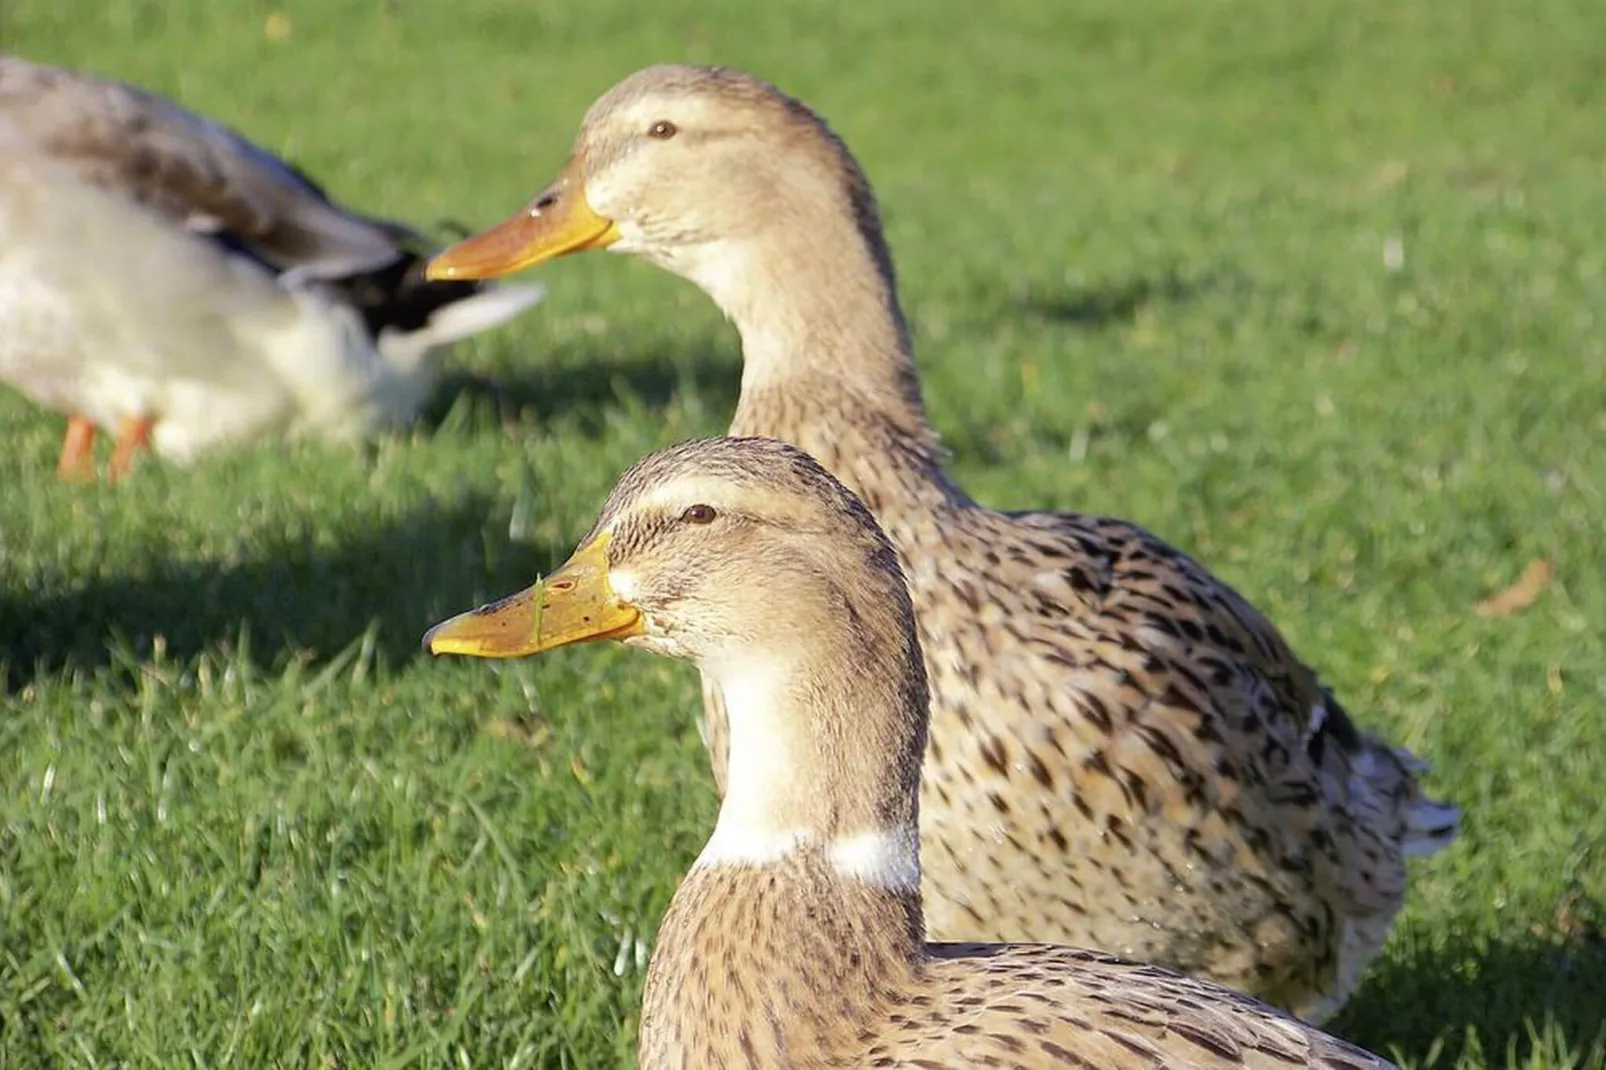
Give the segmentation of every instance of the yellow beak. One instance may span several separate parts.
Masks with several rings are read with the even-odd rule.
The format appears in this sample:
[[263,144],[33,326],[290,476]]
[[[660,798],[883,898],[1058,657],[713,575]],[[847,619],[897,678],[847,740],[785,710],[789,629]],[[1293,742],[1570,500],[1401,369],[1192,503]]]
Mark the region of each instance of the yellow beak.
[[567,562],[543,581],[500,601],[454,617],[431,628],[424,637],[424,648],[433,655],[454,654],[485,658],[509,658],[531,655],[571,644],[608,639],[621,639],[644,633],[642,613],[616,598],[609,581],[606,551],[611,535],[605,532],[575,552]]
[[500,277],[570,253],[607,247],[621,238],[616,222],[599,216],[586,201],[577,161],[571,160],[560,174],[526,209],[484,231],[446,248],[428,263],[425,276],[431,280],[474,280]]

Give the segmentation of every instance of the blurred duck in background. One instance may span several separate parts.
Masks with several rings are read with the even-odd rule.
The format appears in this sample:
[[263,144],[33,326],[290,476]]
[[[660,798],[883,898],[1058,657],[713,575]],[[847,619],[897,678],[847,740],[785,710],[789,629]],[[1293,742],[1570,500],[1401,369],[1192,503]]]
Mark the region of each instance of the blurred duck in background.
[[413,420],[436,384],[440,347],[507,321],[542,298],[542,287],[425,279],[429,243],[409,226],[356,213],[334,202],[309,177],[237,133],[132,86],[0,55],[0,380],[69,420],[57,470],[65,477],[93,476],[96,430],[116,436],[108,476],[122,477],[145,448],[172,462],[188,463],[208,449],[269,434],[354,438]]

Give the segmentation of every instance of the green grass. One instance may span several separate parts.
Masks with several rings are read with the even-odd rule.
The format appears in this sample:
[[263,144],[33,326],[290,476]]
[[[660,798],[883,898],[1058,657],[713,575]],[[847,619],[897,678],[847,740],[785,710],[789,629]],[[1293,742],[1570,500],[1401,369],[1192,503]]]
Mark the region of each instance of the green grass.
[[[1463,841],[1421,867],[1396,936],[1336,1029],[1414,1066],[1606,1066],[1606,715],[1606,9],[1596,0],[1089,2],[903,0],[765,7],[727,0],[288,1],[289,36],[271,41],[262,2],[5,0],[0,43],[38,59],[87,66],[174,94],[293,156],[353,203],[411,218],[485,224],[521,203],[558,165],[585,104],[629,69],[660,58],[726,62],[756,70],[816,104],[856,149],[883,197],[931,405],[964,483],[990,504],[1067,507],[1131,517],[1199,555],[1270,613],[1366,723],[1434,759],[1433,788],[1467,808]],[[599,647],[508,665],[424,660],[415,644],[433,620],[519,586],[566,554],[621,469],[652,447],[725,427],[737,385],[737,341],[699,293],[642,265],[596,255],[544,268],[550,301],[512,328],[458,350],[457,367],[497,377],[523,405],[510,434],[484,397],[448,387],[425,429],[363,450],[262,446],[179,472],[148,467],[120,488],[62,486],[52,476],[62,419],[0,395],[0,661],[0,1066],[571,1066],[627,1063],[652,930],[714,815],[688,667]],[[1556,579],[1527,611],[1485,620],[1472,607],[1540,556],[1556,562]]]

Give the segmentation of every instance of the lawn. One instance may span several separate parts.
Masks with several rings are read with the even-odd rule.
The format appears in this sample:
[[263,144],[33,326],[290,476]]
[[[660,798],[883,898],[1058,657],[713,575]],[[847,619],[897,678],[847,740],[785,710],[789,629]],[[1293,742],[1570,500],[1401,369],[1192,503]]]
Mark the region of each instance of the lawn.
[[[172,94],[291,156],[354,204],[420,221],[484,225],[520,204],[554,171],[589,100],[631,69],[662,58],[727,63],[758,71],[816,105],[860,155],[884,204],[934,418],[965,484],[987,503],[1100,511],[1137,520],[1203,559],[1268,612],[1364,722],[1434,760],[1433,789],[1466,807],[1463,839],[1421,866],[1395,937],[1334,1029],[1413,1066],[1606,1066],[1606,78],[1606,7],[1597,0],[1350,0],[1346,3],[1000,0],[988,10],[955,0],[759,5],[728,0],[203,3],[199,0],[0,0],[0,45],[37,59],[88,67]],[[149,466],[117,488],[58,485],[52,471],[64,421],[0,391],[0,1038],[0,1066],[592,1066],[630,1063],[643,973],[657,919],[711,824],[716,802],[693,724],[696,679],[689,667],[598,646],[505,665],[424,658],[416,644],[432,621],[522,585],[568,553],[621,469],[650,449],[726,426],[738,387],[739,347],[715,309],[690,286],[618,257],[591,255],[540,268],[550,300],[512,326],[457,350],[453,376],[420,429],[361,449],[262,445],[179,471]],[[1543,559],[1555,572],[1530,606],[1487,616],[1475,607]],[[466,380],[469,371],[502,383],[501,406]]]

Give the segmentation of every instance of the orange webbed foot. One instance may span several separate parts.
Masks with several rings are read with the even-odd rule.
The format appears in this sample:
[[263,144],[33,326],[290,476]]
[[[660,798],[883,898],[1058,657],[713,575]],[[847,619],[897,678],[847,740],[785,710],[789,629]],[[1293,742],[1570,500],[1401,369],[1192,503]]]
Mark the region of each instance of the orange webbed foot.
[[130,473],[139,454],[150,449],[154,419],[148,416],[140,417],[120,417],[113,455],[108,470],[109,481],[116,482]]
[[82,416],[73,414],[69,418],[58,462],[58,475],[61,479],[88,481],[94,478],[93,449],[97,429],[93,422]]

